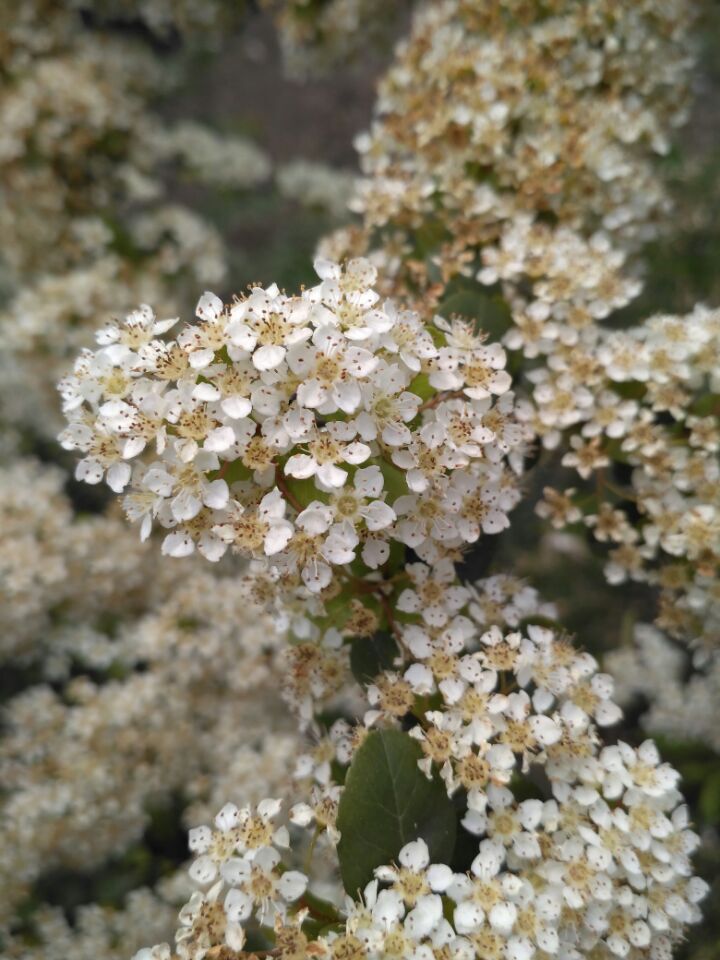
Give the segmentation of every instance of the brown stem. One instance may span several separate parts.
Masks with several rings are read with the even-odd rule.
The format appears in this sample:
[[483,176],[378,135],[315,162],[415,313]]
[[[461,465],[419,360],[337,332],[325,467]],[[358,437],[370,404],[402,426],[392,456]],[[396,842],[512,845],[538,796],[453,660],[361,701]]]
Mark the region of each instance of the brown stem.
[[299,907],[307,909],[310,916],[319,921],[334,923],[338,923],[338,916],[321,911],[316,906],[312,904],[303,896],[296,903]]
[[617,496],[621,499],[633,502],[637,502],[637,496],[631,491],[619,487],[607,479],[606,471],[603,469],[597,471],[596,478],[596,491],[598,496],[601,496],[603,488],[608,490]]
[[391,631],[402,648],[406,647],[405,646],[401,631],[394,617],[390,603],[384,593],[378,590],[378,598],[387,619]]
[[459,390],[454,391],[447,391],[439,393],[419,406],[417,412],[419,413],[425,410],[430,409],[442,402],[446,400],[461,398],[463,396],[463,392]]
[[297,499],[289,488],[286,481],[280,464],[277,464],[275,468],[275,483],[290,505],[299,513],[303,511],[303,506]]
[[382,584],[379,582],[370,581],[357,577],[340,567],[338,571],[339,576],[348,582],[360,594],[366,594],[376,592]]

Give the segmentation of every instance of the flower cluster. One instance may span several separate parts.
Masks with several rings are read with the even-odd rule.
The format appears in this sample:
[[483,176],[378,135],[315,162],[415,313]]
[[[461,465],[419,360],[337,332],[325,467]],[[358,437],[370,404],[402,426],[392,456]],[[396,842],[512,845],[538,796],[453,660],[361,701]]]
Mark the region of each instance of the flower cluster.
[[[243,190],[269,179],[270,163],[264,152],[244,138],[219,135],[195,123],[169,125],[151,110],[151,99],[171,88],[172,74],[150,47],[116,30],[120,20],[146,17],[159,27],[169,5],[160,0],[118,5],[112,2],[94,5],[95,30],[83,30],[84,3],[59,5],[40,0],[5,7],[0,14],[0,30],[5,38],[0,65],[7,80],[0,95],[0,193],[0,232],[14,241],[3,246],[0,268],[9,296],[0,306],[0,325],[4,345],[0,397],[4,418],[50,437],[58,431],[54,382],[67,372],[72,357],[90,342],[98,318],[143,301],[168,303],[176,310],[197,287],[220,282],[225,274],[225,251],[217,230],[195,212],[168,199],[167,179],[179,170],[213,186]],[[174,5],[178,22],[183,15],[184,3]]]
[[[151,551],[127,535],[127,528],[120,517],[75,517],[68,499],[63,492],[64,473],[31,460],[17,460],[0,471],[0,662],[22,664],[40,661],[47,676],[63,676],[73,658],[98,665],[108,655],[106,645],[89,640],[98,634],[96,625],[136,613],[157,602],[170,581],[162,576],[149,576],[155,565]],[[87,658],[82,652],[87,645]]]
[[187,325],[173,340],[159,339],[176,321],[158,320],[147,306],[98,333],[99,350],[84,352],[60,387],[70,424],[60,437],[65,448],[83,451],[76,477],[93,484],[103,480],[124,497],[126,511],[148,537],[154,520],[169,530],[162,551],[176,557],[197,549],[210,560],[220,559],[229,545],[249,558],[266,556],[288,578],[300,578],[313,593],[325,589],[332,581],[332,568],[357,562],[374,571],[387,562],[393,541],[418,550],[457,547],[503,529],[519,494],[508,460],[518,468],[524,433],[516,420],[503,349],[466,324],[437,318],[429,329],[418,315],[381,300],[372,287],[377,273],[368,261],[354,260],[343,270],[332,262],[317,262],[322,283],[294,297],[258,286],[226,307],[214,294],[205,294],[198,303],[196,324]]
[[[420,774],[438,780],[458,805],[461,829],[475,856],[467,872],[431,862],[423,838],[399,851],[400,865],[381,866],[358,902],[320,908],[332,931],[318,935],[311,925],[319,909],[305,895],[308,878],[281,861],[278,849],[288,838],[270,823],[280,804],[268,801],[259,813],[230,807],[219,814],[219,837],[204,827],[190,836],[199,854],[190,874],[201,887],[182,911],[176,953],[183,960],[201,960],[218,950],[243,951],[250,936],[273,924],[275,949],[288,958],[302,950],[327,959],[431,956],[447,947],[453,956],[517,957],[603,949],[619,957],[667,954],[697,913],[706,885],[692,875],[689,856],[697,844],[677,789],[678,773],[660,760],[654,744],[602,746],[599,730],[620,720],[611,678],[546,622],[555,612],[533,590],[509,577],[493,577],[470,588],[458,580],[455,565],[466,545],[506,525],[505,511],[519,494],[508,464],[519,469],[528,424],[542,436],[544,389],[560,367],[538,365],[529,375],[535,403],[516,408],[501,346],[487,343],[470,323],[434,317],[432,326],[375,293],[376,270],[368,260],[352,260],[343,268],[324,260],[315,264],[322,282],[296,297],[258,286],[229,305],[206,293],[197,306],[198,323],[186,326],[174,339],[160,339],[174,326],[145,307],[98,332],[99,350],[83,354],[61,386],[68,420],[62,443],[83,453],[76,476],[123,492],[126,510],[147,538],[155,520],[166,529],[163,552],[219,560],[229,545],[256,562],[247,590],[275,610],[275,625],[288,630],[291,644],[279,658],[284,697],[318,745],[297,760],[292,824],[315,829],[326,857],[340,847],[344,771],[373,731],[406,729],[418,748]],[[575,297],[578,337],[560,337],[558,350],[602,341],[592,321],[617,306],[600,270],[583,281],[558,285],[555,305]],[[589,388],[580,415],[553,425],[559,434],[612,404]],[[515,283],[518,268],[488,253],[485,282]],[[372,676],[358,671],[357,658],[371,641],[382,644]],[[547,787],[528,797],[517,789],[535,769]],[[326,707],[343,715],[325,734],[319,718]],[[547,262],[568,277],[564,256],[546,247]],[[617,277],[609,249],[586,244]],[[534,293],[540,298],[554,271],[543,268]],[[598,423],[615,432],[616,410]],[[170,957],[169,947],[159,947],[144,956]],[[408,562],[408,547],[424,562]],[[593,372],[605,362],[599,349]]]
[[[561,365],[562,351],[555,352],[553,365],[529,374],[535,380],[534,397],[539,419],[552,431],[570,429],[570,446],[560,462],[578,474],[580,486],[562,492],[549,488],[537,509],[557,527],[583,522],[598,543],[609,546],[605,573],[612,584],[632,580],[647,582],[660,589],[659,624],[675,636],[712,643],[717,640],[720,623],[720,596],[717,585],[720,568],[720,429],[717,416],[717,398],[720,387],[720,311],[697,307],[687,316],[658,315],[631,330],[599,333],[582,350],[565,354],[568,362]],[[588,496],[581,483],[591,478],[597,481],[596,496]],[[568,400],[560,417],[558,408],[563,397]]]
[[633,646],[611,651],[606,660],[608,669],[617,677],[617,698],[622,703],[631,705],[642,695],[650,706],[643,718],[643,724],[648,731],[680,741],[690,740],[706,745],[716,753],[720,753],[720,738],[716,721],[716,705],[720,696],[720,658],[715,651],[708,653],[703,651],[693,657],[693,663],[689,665],[686,652],[655,627],[648,624],[637,624],[634,630]]
[[[448,0],[419,4],[381,87],[372,130],[358,140],[364,175],[350,204],[363,220],[326,238],[314,267],[320,281],[296,294],[258,283],[226,302],[209,291],[199,298],[194,322],[177,325],[186,291],[223,283],[223,244],[212,226],[168,198],[164,182],[183,170],[229,191],[269,181],[271,163],[253,144],[188,122],[169,127],[147,109],[170,75],[146,39],[216,37],[232,12],[220,2],[76,0],[62,8],[45,0],[0,12],[2,72],[10,81],[0,94],[0,223],[18,239],[3,255],[11,296],[1,318],[10,347],[0,373],[21,450],[52,429],[46,387],[62,370],[63,448],[76,453],[75,479],[116,493],[140,540],[100,505],[107,493],[71,483],[76,517],[59,470],[20,460],[0,471],[2,656],[13,668],[0,741],[0,890],[11,909],[0,923],[0,951],[21,960],[137,951],[134,960],[534,960],[667,960],[695,922],[707,887],[690,862],[699,843],[679,789],[679,773],[628,725],[605,736],[622,718],[613,680],[557,623],[563,601],[547,603],[494,548],[522,494],[547,485],[537,515],[607,547],[607,580],[649,583],[661,596],[661,628],[637,627],[634,646],[608,657],[625,703],[640,692],[652,700],[646,726],[713,738],[705,711],[717,687],[720,535],[719,477],[720,313],[698,306],[686,317],[660,315],[634,327],[601,325],[641,291],[636,255],[669,205],[654,164],[687,112],[688,14],[684,1]],[[155,892],[131,895],[122,913],[90,907],[76,912],[73,928],[34,897],[54,871],[116,870],[175,805],[169,820],[189,828],[190,865],[154,861]],[[263,0],[275,14],[288,61],[300,72],[349,54],[391,20],[378,0]],[[301,162],[279,167],[278,192],[339,216],[350,181]],[[167,939],[167,901],[184,901],[174,946],[139,944]],[[578,474],[564,490],[553,485],[563,469]],[[474,563],[490,576],[463,579]]]
[[[206,890],[195,892],[180,914],[182,926],[177,935],[178,950],[181,956],[192,958],[206,956],[209,949],[221,943],[236,951],[242,951],[246,941],[246,927],[249,920],[260,924],[292,925],[298,912],[297,903],[306,890],[308,878],[299,871],[286,868],[281,853],[291,846],[288,827],[274,823],[282,807],[281,800],[264,798],[254,808],[249,806],[240,809],[233,804],[226,804],[215,817],[215,829],[205,826],[193,828],[189,835],[189,846],[197,855],[190,868],[190,877]],[[136,957],[143,958],[147,955],[142,950]]]
[[[165,803],[181,787],[189,802],[187,815],[191,822],[251,777],[253,783],[242,787],[249,798],[285,783],[291,758],[300,746],[285,721],[281,702],[274,692],[282,637],[232,577],[218,578],[196,569],[173,570],[171,578],[153,577],[146,566],[135,569],[164,599],[150,593],[139,610],[126,609],[112,621],[113,596],[94,621],[76,600],[68,611],[74,618],[73,630],[65,626],[73,662],[98,675],[112,665],[116,679],[103,683],[83,674],[62,681],[58,670],[53,671],[53,684],[36,684],[11,699],[3,708],[4,736],[0,743],[0,773],[5,787],[0,812],[6,828],[0,841],[0,887],[5,904],[16,904],[40,874],[53,869],[89,870],[138,841],[149,820],[148,802]],[[120,576],[114,579],[107,541],[89,542],[106,566],[102,583],[120,588]],[[62,656],[64,635],[58,627],[47,636],[55,645],[47,665]],[[72,578],[76,592],[89,586],[75,572]],[[242,744],[237,743],[237,729],[245,731]],[[245,619],[249,626],[238,632],[237,624]],[[131,587],[121,597],[128,605]],[[48,608],[53,609],[53,596],[48,593]]]
[[479,252],[526,214],[585,234],[602,228],[629,244],[645,236],[668,202],[650,161],[669,149],[669,131],[686,118],[689,58],[687,33],[690,19],[688,4],[675,0],[659,9],[652,0],[627,5],[617,0],[603,0],[588,8],[571,0],[558,0],[548,9],[528,0],[505,5],[447,0],[418,8],[409,37],[399,45],[393,65],[381,83],[373,128],[358,141],[365,175],[352,206],[363,215],[365,235],[355,240],[376,247],[369,234],[380,228],[383,234],[377,252],[389,276],[391,265],[397,266],[394,292],[434,288],[440,273],[441,288],[456,274],[471,274]]
[[148,938],[160,940],[171,934],[177,911],[167,899],[146,888],[130,892],[123,909],[114,909],[94,903],[79,906],[72,925],[59,907],[41,907],[34,915],[34,941],[31,945],[14,935],[3,942],[3,953],[7,960],[66,960],[71,957],[75,960],[125,960],[139,949]]
[[[401,593],[398,608],[412,619],[398,628],[399,654],[394,669],[382,671],[366,691],[370,708],[361,727],[336,722],[323,745],[298,760],[298,784],[312,785],[310,803],[298,803],[290,812],[291,822],[325,831],[331,847],[341,839],[331,812],[342,798],[342,787],[332,785],[330,762],[346,766],[370,729],[405,726],[423,749],[419,766],[429,776],[437,768],[449,794],[460,797],[462,830],[475,853],[464,870],[433,862],[422,838],[400,848],[396,863],[380,866],[359,900],[347,900],[344,911],[327,904],[323,908],[330,931],[312,939],[303,922],[317,915],[317,901],[310,895],[300,913],[289,914],[286,902],[305,892],[308,878],[292,871],[278,875],[279,853],[264,851],[285,844],[288,836],[272,822],[280,804],[268,800],[255,811],[228,806],[217,816],[217,832],[204,827],[190,832],[190,846],[198,855],[189,872],[201,887],[181,914],[176,953],[183,960],[198,960],[224,944],[238,950],[245,940],[244,922],[253,915],[266,924],[274,918],[277,956],[289,959],[300,946],[314,956],[337,960],[349,955],[374,960],[384,957],[512,957],[527,960],[537,953],[552,956],[601,949],[616,957],[667,955],[687,923],[696,921],[706,885],[692,875],[688,857],[698,843],[677,790],[678,773],[660,760],[654,744],[601,746],[597,729],[617,721],[621,713],[612,701],[613,681],[557,631],[531,622],[543,616],[526,592],[523,627],[479,625],[477,597],[498,592],[496,579],[466,589],[420,565],[411,571],[411,585]],[[550,791],[517,795],[517,773],[542,770]]]

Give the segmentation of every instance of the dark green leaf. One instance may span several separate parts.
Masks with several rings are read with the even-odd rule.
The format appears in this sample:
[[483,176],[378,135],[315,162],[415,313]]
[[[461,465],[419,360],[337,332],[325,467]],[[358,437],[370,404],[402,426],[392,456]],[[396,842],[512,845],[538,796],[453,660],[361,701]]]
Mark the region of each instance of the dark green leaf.
[[508,330],[511,320],[510,310],[506,302],[499,293],[490,292],[487,287],[481,284],[470,284],[467,282],[459,284],[447,294],[440,304],[437,313],[446,318],[453,314],[458,314],[468,319],[473,319],[477,321],[478,328],[486,332],[493,339],[498,339]]
[[708,777],[701,790],[699,801],[699,808],[703,818],[708,824],[717,824],[720,820],[720,771],[716,771]]
[[351,669],[356,680],[361,684],[365,685],[372,681],[381,671],[392,668],[393,663],[399,652],[396,642],[390,633],[378,631],[371,637],[359,637],[352,640],[350,656]]
[[357,752],[348,772],[345,789],[340,802],[337,825],[341,835],[338,852],[343,883],[347,892],[354,897],[371,879],[376,867],[394,862],[405,843],[421,838],[427,842],[432,862],[449,862],[454,849],[456,829],[456,814],[443,784],[436,775],[429,781],[416,765],[423,754],[417,742],[403,732],[393,730],[373,731]]

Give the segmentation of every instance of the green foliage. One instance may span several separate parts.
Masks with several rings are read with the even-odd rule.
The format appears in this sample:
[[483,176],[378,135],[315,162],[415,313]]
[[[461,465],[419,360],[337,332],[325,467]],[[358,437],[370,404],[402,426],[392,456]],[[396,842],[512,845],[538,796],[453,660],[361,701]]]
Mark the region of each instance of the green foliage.
[[393,663],[399,652],[397,644],[392,635],[384,631],[378,631],[371,637],[362,637],[354,638],[351,643],[350,662],[352,672],[355,678],[360,684],[364,685],[370,682],[383,670],[392,668]]
[[341,834],[338,852],[343,883],[346,891],[353,896],[371,880],[376,867],[396,860],[400,850],[406,843],[421,838],[426,841],[432,860],[448,862],[453,853],[456,831],[456,817],[454,807],[437,775],[428,780],[418,767],[422,752],[417,742],[405,733],[395,730],[372,731],[357,752],[348,772],[345,789],[340,803],[337,824]]
[[446,294],[438,308],[438,313],[447,318],[456,313],[464,318],[477,321],[477,327],[487,333],[492,340],[499,340],[511,325],[511,313],[507,303],[499,291],[494,293],[487,286],[466,278],[456,278],[448,284]]

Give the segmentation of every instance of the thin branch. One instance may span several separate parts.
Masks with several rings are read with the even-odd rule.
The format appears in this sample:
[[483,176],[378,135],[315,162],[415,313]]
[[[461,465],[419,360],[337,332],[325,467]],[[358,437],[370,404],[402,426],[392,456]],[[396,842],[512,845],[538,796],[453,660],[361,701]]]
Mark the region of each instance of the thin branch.
[[304,509],[302,505],[297,499],[289,488],[279,463],[275,468],[275,481],[276,485],[290,505],[299,513]]
[[419,413],[425,410],[433,408],[446,400],[457,399],[462,398],[463,393],[460,389],[455,391],[447,391],[436,394],[433,398],[429,399],[419,406],[417,412]]

